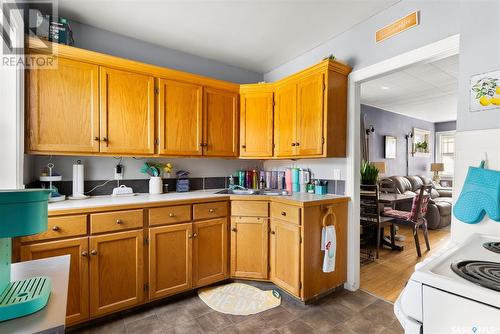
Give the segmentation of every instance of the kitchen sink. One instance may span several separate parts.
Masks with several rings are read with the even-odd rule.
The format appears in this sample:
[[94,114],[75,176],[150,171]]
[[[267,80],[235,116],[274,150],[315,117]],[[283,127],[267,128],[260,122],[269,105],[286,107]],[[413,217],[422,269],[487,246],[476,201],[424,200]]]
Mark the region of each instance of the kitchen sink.
[[217,192],[215,193],[218,194],[223,194],[244,195],[258,195],[275,196],[279,196],[284,194],[280,191],[278,190],[266,189],[268,190],[247,189],[224,189]]

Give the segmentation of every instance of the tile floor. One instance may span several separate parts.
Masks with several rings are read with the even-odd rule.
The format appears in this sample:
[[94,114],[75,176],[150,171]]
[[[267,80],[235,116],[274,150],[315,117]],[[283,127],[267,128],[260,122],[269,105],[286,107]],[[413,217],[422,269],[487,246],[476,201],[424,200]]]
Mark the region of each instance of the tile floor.
[[[306,305],[299,304],[288,296],[283,294],[282,305],[267,311],[255,315],[245,316],[236,316],[224,314],[214,311],[203,303],[195,294],[187,295],[182,298],[165,302],[132,312],[126,312],[118,316],[90,326],[71,331],[71,333],[86,334],[102,333],[111,334],[178,334],[182,333],[191,334],[203,333],[282,334],[334,333],[351,334],[355,333],[364,334],[385,334],[404,333],[393,313],[393,305],[362,291],[351,292],[344,290],[340,290],[314,304]],[[268,289],[273,287],[268,286],[260,288]]]

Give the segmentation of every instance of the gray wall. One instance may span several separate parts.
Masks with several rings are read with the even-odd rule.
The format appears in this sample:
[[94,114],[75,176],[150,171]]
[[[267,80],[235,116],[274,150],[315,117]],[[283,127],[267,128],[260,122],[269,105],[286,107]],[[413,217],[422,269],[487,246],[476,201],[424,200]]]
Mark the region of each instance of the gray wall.
[[446,122],[441,122],[435,123],[435,131],[438,132],[451,131],[455,131],[456,129],[456,121],[448,121]]
[[[444,0],[440,1],[428,0],[403,0],[386,10],[374,16],[300,56],[295,59],[276,68],[264,75],[265,81],[274,81],[316,63],[329,54],[333,54],[339,59],[346,62],[356,70],[411,50],[459,33],[459,13],[460,7],[457,0]],[[375,43],[375,31],[400,18],[416,10],[420,10],[420,25],[401,34],[379,43]],[[475,22],[477,30],[481,30],[481,19]],[[470,4],[478,2],[470,0]],[[486,11],[485,7],[477,6]]]
[[[361,105],[361,117],[365,117],[365,126],[373,125],[376,131],[370,135],[370,161],[384,161],[386,164],[386,172],[384,176],[401,175],[406,175],[406,143],[405,134],[410,133],[414,127],[431,131],[430,153],[428,157],[413,157],[409,154],[409,175],[430,175],[429,169],[430,163],[434,161],[434,123],[394,113],[374,107],[366,105]],[[397,148],[396,159],[385,159],[385,135],[393,136],[397,138]],[[411,142],[408,147],[411,153]]]
[[213,60],[156,45],[77,22],[72,21],[71,26],[74,32],[75,46],[81,48],[139,61],[155,65],[167,67],[192,73],[229,81],[237,83],[255,83],[263,80],[263,74],[229,65]]

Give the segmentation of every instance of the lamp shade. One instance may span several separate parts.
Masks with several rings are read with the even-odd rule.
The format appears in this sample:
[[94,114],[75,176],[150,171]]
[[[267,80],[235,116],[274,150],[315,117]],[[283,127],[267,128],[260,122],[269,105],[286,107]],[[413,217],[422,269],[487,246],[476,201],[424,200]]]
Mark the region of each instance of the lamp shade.
[[371,164],[375,166],[379,171],[380,174],[385,174],[386,170],[386,163],[382,161],[383,162],[371,162]]
[[439,172],[444,171],[444,164],[442,163],[431,163],[431,165],[430,170],[434,172]]
[[47,230],[48,218],[48,197],[52,191],[43,189],[25,189],[21,190],[0,190],[0,238],[7,237],[13,237],[30,235],[39,233]]

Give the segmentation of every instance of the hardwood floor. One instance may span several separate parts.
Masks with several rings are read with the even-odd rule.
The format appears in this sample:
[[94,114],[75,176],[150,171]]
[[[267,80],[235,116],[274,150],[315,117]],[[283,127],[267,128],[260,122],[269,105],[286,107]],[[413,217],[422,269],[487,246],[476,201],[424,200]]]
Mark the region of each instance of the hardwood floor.
[[394,302],[397,298],[404,287],[406,282],[414,271],[415,264],[437,252],[449,242],[450,234],[450,227],[439,230],[429,230],[429,238],[432,250],[427,253],[423,236],[419,230],[420,241],[422,252],[422,257],[418,258],[416,253],[415,244],[411,228],[407,227],[401,226],[398,234],[405,235],[406,241],[397,243],[405,246],[404,250],[400,252],[387,249],[381,247],[379,259],[372,262],[361,267],[361,289],[388,301]]

